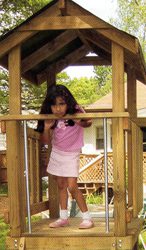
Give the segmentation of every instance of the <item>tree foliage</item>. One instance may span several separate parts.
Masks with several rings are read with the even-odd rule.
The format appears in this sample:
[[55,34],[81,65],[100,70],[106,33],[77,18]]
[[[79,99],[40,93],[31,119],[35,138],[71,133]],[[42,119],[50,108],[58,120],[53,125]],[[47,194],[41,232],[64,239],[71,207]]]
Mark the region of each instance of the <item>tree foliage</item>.
[[128,1],[122,0],[117,0],[118,7],[117,10],[117,17],[115,21],[114,22],[117,27],[139,38],[145,57],[146,57],[146,1],[144,0],[126,0]]
[[43,7],[47,4],[53,0],[50,0],[8,0],[0,0],[0,24],[1,22],[0,30],[0,34],[4,34],[17,25],[21,23],[25,20]]
[[8,74],[6,70],[4,70],[1,66],[0,68],[0,104],[1,102],[0,109],[0,113],[5,114],[8,112],[8,89],[9,91],[8,82]]

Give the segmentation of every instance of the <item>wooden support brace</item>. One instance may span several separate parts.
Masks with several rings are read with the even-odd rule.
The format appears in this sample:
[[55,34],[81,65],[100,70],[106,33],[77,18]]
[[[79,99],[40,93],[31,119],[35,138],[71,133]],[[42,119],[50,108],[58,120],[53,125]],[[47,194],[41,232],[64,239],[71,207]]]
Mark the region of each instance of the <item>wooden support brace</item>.
[[130,131],[131,128],[129,119],[127,118],[123,118],[123,129],[126,131]]
[[19,250],[25,250],[25,237],[21,237],[20,239],[19,246]]
[[66,15],[66,0],[59,0],[58,4],[59,10],[60,8],[61,14],[62,16]]

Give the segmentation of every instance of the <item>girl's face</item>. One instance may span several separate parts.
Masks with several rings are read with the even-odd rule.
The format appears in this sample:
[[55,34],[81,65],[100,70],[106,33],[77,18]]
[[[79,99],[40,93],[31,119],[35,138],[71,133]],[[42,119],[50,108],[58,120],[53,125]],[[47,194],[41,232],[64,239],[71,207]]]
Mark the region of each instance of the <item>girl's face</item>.
[[66,114],[67,110],[67,105],[62,97],[56,97],[56,102],[53,106],[52,104],[51,107],[52,113],[59,117],[62,117]]

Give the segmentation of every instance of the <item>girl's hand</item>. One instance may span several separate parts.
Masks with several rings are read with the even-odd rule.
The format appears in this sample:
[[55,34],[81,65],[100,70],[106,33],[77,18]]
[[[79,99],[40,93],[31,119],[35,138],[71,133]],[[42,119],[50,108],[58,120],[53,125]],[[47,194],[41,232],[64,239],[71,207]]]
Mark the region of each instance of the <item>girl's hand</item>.
[[44,126],[44,130],[48,130],[54,125],[55,121],[56,120],[45,120]]
[[76,123],[80,126],[86,128],[86,127],[90,127],[92,124],[92,120],[87,118],[88,119],[74,120],[75,122]]

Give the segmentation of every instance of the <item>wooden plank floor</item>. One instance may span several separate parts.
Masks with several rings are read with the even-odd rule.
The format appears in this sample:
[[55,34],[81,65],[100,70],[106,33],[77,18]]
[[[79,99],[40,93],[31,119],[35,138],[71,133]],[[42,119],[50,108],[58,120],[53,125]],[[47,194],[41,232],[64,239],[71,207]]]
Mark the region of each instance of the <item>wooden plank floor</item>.
[[131,223],[128,223],[128,231],[126,237],[116,237],[114,234],[114,220],[110,218],[110,232],[108,233],[105,232],[105,219],[101,218],[94,218],[95,226],[94,228],[83,230],[77,228],[82,218],[70,218],[70,226],[63,228],[56,228],[58,229],[49,228],[49,223],[53,221],[49,219],[43,219],[38,222],[32,223],[32,234],[25,233],[20,237],[16,238],[7,237],[7,249],[14,250],[14,242],[16,246],[17,244],[16,250],[20,249],[35,250],[62,250],[60,249],[69,250],[114,250],[119,249],[128,250],[132,250],[137,242],[138,236],[142,228],[143,220],[137,218],[132,220]]
[[[90,229],[78,229],[78,227],[81,221],[81,218],[78,218],[74,217],[76,218],[71,218],[69,219],[70,223],[70,225],[66,227],[58,228],[49,228],[49,223],[53,221],[54,220],[47,219],[43,219],[38,222],[32,223],[32,234],[24,233],[23,236],[31,236],[29,235],[36,236],[66,236],[78,236],[76,237],[85,236],[98,236],[114,236],[114,219],[110,217],[109,228],[109,232],[107,235],[106,230],[105,218],[93,218],[95,225],[96,226]],[[134,235],[138,233],[142,228],[143,220],[138,218],[132,220],[131,223],[128,223],[128,230],[127,235]]]

